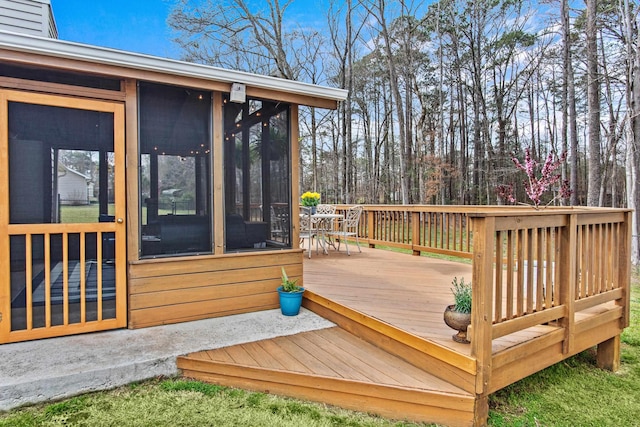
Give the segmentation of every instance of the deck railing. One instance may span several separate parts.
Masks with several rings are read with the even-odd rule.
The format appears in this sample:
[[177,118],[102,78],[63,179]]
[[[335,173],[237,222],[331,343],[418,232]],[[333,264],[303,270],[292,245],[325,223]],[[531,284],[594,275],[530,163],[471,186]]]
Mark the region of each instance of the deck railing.
[[473,225],[473,271],[472,354],[477,358],[479,366],[489,366],[492,355],[492,340],[539,325],[554,325],[564,329],[563,354],[572,353],[575,345],[577,314],[594,307],[609,304],[606,309],[621,319],[621,329],[629,325],[630,263],[631,211],[621,209],[567,208],[563,209],[528,210],[514,209],[470,214]]
[[[364,205],[363,215],[359,224],[359,237],[364,240],[372,247],[378,245],[411,250],[416,256],[423,252],[428,252],[467,258],[472,257],[471,231],[468,215],[473,209],[461,206],[400,205]],[[345,211],[349,206],[339,205],[337,210],[338,214]]]
[[[492,355],[492,340],[538,325],[553,324],[565,328],[564,353],[571,352],[577,313],[602,304],[615,304],[622,312],[622,327],[629,326],[629,317],[631,212],[625,209],[589,208],[584,207],[535,209],[528,207],[365,205],[358,236],[371,246],[380,245],[408,249],[418,256],[421,251],[458,256],[472,259],[473,308],[471,333],[472,352],[481,366],[489,366]],[[339,205],[339,211],[348,207]]]

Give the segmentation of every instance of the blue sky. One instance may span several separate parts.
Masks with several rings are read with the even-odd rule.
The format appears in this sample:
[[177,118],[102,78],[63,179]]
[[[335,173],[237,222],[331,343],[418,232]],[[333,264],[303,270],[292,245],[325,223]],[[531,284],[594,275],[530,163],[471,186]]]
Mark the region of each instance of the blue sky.
[[[178,59],[181,52],[172,41],[172,32],[165,22],[176,0],[50,0],[58,30],[60,39],[93,45]],[[300,25],[325,25],[325,0],[295,0],[284,17],[292,20],[287,24]]]
[[178,58],[180,52],[171,41],[172,37],[171,31],[165,23],[173,2],[165,0],[51,0],[52,7],[58,30],[60,39],[65,40],[165,57]]

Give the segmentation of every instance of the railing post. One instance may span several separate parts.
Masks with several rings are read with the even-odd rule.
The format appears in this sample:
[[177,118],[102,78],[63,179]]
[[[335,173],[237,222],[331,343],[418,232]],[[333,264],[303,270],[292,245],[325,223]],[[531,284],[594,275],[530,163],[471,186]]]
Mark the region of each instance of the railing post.
[[634,213],[632,210],[625,213],[625,219],[620,232],[618,271],[618,286],[623,288],[624,302],[622,323],[621,328],[627,328],[630,324],[630,302],[631,286],[630,282],[631,270],[631,249],[632,229],[632,220]]
[[[375,216],[377,211],[373,210],[369,211],[368,209],[367,212],[367,223],[366,238],[370,241],[371,239],[375,238]],[[368,247],[371,248],[375,248],[375,244],[373,244],[369,242]]]
[[493,275],[495,234],[495,217],[476,217],[472,218],[473,226],[472,289],[472,311],[471,324],[472,328],[471,345],[471,355],[475,357],[477,361],[476,394],[484,394],[488,388],[491,373],[492,355],[492,330],[493,308]]
[[574,304],[576,295],[577,273],[578,264],[580,261],[577,257],[577,213],[568,215],[566,226],[561,230],[560,253],[560,258],[556,268],[560,268],[559,281],[556,285],[560,287],[559,293],[560,303],[565,306],[565,316],[559,320],[560,325],[564,330],[563,354],[566,354],[572,351],[574,346],[575,322],[575,308]]
[[420,256],[421,252],[420,250],[416,250],[415,246],[421,244],[420,237],[421,222],[420,221],[420,212],[413,211],[410,212],[411,216],[411,240],[412,252],[414,256]]

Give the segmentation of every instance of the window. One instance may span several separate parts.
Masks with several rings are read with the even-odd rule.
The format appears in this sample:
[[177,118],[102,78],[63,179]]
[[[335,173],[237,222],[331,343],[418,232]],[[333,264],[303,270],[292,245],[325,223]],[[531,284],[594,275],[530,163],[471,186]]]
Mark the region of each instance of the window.
[[232,103],[225,99],[224,103],[225,209],[225,233],[226,251],[259,250],[291,247],[290,232],[291,199],[290,188],[290,168],[289,105],[283,103],[252,99],[243,104]]
[[208,253],[212,251],[211,136],[211,93],[194,89],[140,82],[139,87],[140,186],[141,220],[141,256],[148,256]]

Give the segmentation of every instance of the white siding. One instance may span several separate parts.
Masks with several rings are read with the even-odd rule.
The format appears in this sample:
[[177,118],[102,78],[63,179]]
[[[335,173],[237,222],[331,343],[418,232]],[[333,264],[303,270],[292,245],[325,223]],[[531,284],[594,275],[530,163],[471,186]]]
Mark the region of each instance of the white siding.
[[58,194],[62,205],[80,205],[89,203],[88,184],[87,186],[88,178],[76,172],[63,167],[63,169],[58,171]]
[[49,0],[0,0],[0,29],[5,30],[53,38],[58,38],[57,28]]

